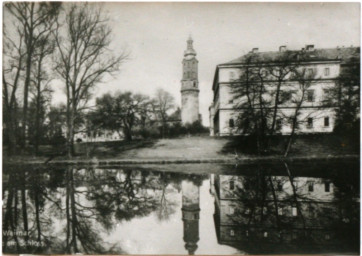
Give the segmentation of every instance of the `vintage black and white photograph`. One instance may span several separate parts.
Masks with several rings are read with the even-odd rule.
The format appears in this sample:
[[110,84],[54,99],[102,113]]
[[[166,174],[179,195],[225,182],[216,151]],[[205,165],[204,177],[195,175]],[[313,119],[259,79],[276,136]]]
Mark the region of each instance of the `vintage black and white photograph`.
[[201,255],[340,254],[359,255],[360,249],[360,3],[274,2],[39,2],[3,1],[2,90],[2,253],[7,254],[61,254],[102,255],[106,254]]

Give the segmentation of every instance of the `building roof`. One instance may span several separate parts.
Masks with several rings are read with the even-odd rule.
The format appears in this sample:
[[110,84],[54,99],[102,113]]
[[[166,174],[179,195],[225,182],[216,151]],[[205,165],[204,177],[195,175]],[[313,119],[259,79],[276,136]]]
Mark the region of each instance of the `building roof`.
[[221,64],[217,66],[219,66],[252,63],[257,63],[279,62],[286,58],[290,61],[296,60],[303,61],[324,61],[341,60],[342,64],[355,60],[359,61],[360,57],[360,47],[343,47],[341,48],[318,49],[306,50],[302,49],[302,50],[273,51],[265,52],[250,52],[240,57],[226,63]]

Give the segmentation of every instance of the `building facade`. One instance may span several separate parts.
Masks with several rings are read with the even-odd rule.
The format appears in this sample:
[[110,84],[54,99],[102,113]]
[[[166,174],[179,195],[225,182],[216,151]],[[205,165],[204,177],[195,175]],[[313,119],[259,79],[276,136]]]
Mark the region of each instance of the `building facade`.
[[[326,250],[341,246],[344,242],[340,239],[346,234],[350,234],[350,240],[354,239],[353,243],[358,245],[358,230],[353,228],[359,221],[359,201],[358,188],[351,189],[350,193],[354,195],[352,201],[346,203],[343,196],[345,192],[341,192],[332,179],[323,177],[295,177],[291,179],[287,176],[269,174],[264,176],[247,175],[243,176],[233,175],[214,175],[213,180],[213,192],[215,199],[215,212],[214,216],[215,226],[219,243],[237,247],[252,254],[261,254],[267,252],[271,253],[274,247],[280,252],[284,248],[298,248],[306,245],[310,248],[322,248]],[[268,181],[263,185],[262,180]]]
[[[335,120],[335,113],[339,103],[331,98],[331,91],[335,90],[342,71],[353,58],[357,59],[359,66],[359,48],[354,47],[329,49],[315,49],[313,45],[308,45],[300,51],[288,51],[285,46],[281,46],[277,52],[259,52],[256,47],[249,53],[230,62],[218,65],[215,72],[213,84],[213,102],[209,108],[210,130],[210,136],[227,136],[242,133],[237,127],[238,118],[245,110],[242,106],[248,97],[236,98],[234,89],[237,84],[242,86],[246,76],[246,70],[255,69],[260,73],[261,81],[266,84],[267,97],[271,97],[271,103],[278,97],[278,118],[277,123],[279,127],[278,132],[282,134],[289,134],[292,129],[291,122],[287,119],[295,113],[296,105],[295,96],[302,97],[301,83],[308,83],[308,88],[304,91],[303,99],[298,116],[299,126],[295,133],[329,133],[333,131]],[[304,82],[295,78],[296,73],[305,74]],[[275,89],[280,83],[278,96],[276,96]],[[285,76],[278,72],[285,72]]]
[[196,58],[196,52],[193,48],[193,41],[191,37],[187,41],[187,48],[184,53],[184,57],[182,62],[183,68],[183,74],[181,82],[181,114],[182,124],[191,123],[199,120],[199,94],[198,71],[198,61]]

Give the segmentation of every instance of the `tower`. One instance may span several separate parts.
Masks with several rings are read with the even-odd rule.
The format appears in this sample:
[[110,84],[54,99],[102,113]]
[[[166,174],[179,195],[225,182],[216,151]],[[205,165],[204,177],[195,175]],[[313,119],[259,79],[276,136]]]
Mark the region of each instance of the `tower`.
[[189,255],[193,255],[198,247],[197,243],[199,240],[199,215],[200,211],[199,202],[199,187],[191,181],[186,181],[186,180],[182,182],[182,218],[184,227],[183,232],[184,230],[184,237],[183,237],[185,244],[185,248],[188,252]]
[[192,123],[199,120],[199,102],[198,71],[198,61],[196,58],[196,52],[193,48],[193,41],[191,35],[187,41],[187,48],[184,53],[184,57],[182,62],[183,66],[183,76],[181,82],[181,118],[183,124]]

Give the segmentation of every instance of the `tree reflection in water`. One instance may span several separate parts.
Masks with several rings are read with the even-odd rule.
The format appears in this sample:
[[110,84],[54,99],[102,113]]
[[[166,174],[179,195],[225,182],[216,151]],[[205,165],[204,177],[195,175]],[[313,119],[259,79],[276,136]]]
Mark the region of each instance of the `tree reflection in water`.
[[257,254],[262,253],[312,253],[334,251],[358,251],[359,242],[359,181],[357,169],[340,171],[323,165],[311,175],[302,175],[299,169],[297,176],[287,163],[277,166],[255,166],[253,172],[242,175],[215,175],[214,179],[215,203],[215,224],[219,242],[223,244],[232,245],[249,253]]
[[157,212],[157,217],[159,221],[167,220],[176,210],[177,203],[172,200],[168,200],[168,191],[181,191],[181,181],[189,179],[200,184],[205,177],[198,175],[190,175],[174,173],[153,172],[142,170],[117,169],[77,168],[68,167],[63,169],[46,166],[42,167],[16,166],[4,168],[4,175],[3,198],[4,202],[3,211],[3,252],[10,253],[75,253],[100,254],[125,253],[118,244],[111,244],[104,240],[102,234],[112,231],[119,221],[129,221],[136,217],[146,216],[153,212]]
[[[115,232],[122,232],[122,225],[117,229],[120,224],[149,216],[153,213],[156,223],[176,220],[176,214],[182,212],[182,218],[178,219],[181,230],[183,225],[183,240],[178,241],[191,254],[196,253],[203,233],[198,230],[210,230],[210,226],[204,227],[198,222],[205,214],[200,207],[200,200],[206,197],[200,196],[200,186],[208,176],[170,172],[162,172],[136,167],[121,167],[117,169],[104,169],[92,167],[84,168],[45,166],[5,166],[3,176],[3,253],[40,253],[49,254],[62,253],[113,254],[128,253],[121,247],[122,241],[112,242],[107,241],[108,234]],[[235,171],[233,175],[223,174],[214,175],[215,215],[215,225],[219,243],[230,245],[248,253],[280,253],[357,252],[359,247],[359,178],[358,167],[343,163],[336,167],[332,164],[319,164],[306,166],[284,163],[277,166],[267,165],[245,166]],[[227,173],[229,167],[225,166],[223,173]],[[159,232],[156,227],[152,234]],[[141,227],[131,226],[136,230]],[[216,243],[208,246],[217,247]]]

